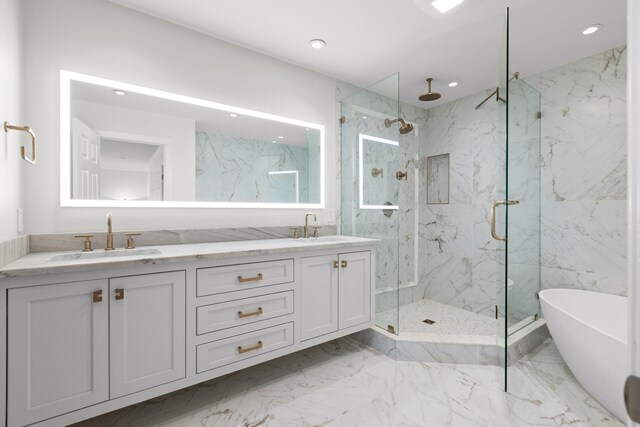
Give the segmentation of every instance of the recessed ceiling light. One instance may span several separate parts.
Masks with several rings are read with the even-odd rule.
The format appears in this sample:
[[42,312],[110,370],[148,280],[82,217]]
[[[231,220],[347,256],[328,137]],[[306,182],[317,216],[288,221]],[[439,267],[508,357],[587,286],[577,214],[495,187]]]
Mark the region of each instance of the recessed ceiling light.
[[239,116],[237,114],[233,113],[231,113],[230,116],[231,117],[235,118],[235,117]]
[[309,131],[309,128],[305,128],[305,131]]
[[114,94],[122,96],[126,94],[126,92],[121,90],[115,89],[113,91]]
[[322,49],[326,44],[327,43],[323,40],[319,39],[313,39],[308,42],[311,47],[315,49]]
[[282,139],[285,137],[281,135],[277,137],[279,138],[277,139]]
[[277,143],[277,141],[275,140],[270,141],[273,143]]
[[457,6],[461,4],[465,0],[437,0],[432,2],[432,6],[442,13],[445,13]]
[[451,82],[447,85],[450,87],[454,87],[458,85],[458,83],[454,81]]
[[603,27],[602,26],[601,24],[594,24],[589,26],[583,31],[584,36],[585,35],[587,35],[592,34],[596,32]]

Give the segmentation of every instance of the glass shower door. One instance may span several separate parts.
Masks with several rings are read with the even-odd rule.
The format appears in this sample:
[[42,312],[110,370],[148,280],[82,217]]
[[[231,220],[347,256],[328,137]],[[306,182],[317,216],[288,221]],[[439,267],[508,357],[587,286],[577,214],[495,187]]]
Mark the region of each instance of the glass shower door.
[[497,262],[498,272],[496,317],[498,321],[498,338],[501,351],[500,358],[504,368],[504,390],[509,386],[508,367],[510,363],[509,350],[513,335],[537,320],[539,311],[537,296],[540,288],[540,270],[541,180],[540,176],[541,162],[540,93],[520,78],[519,72],[510,70],[509,53],[509,8],[507,11],[502,56],[499,66],[499,96],[498,167],[503,169],[498,175],[496,200],[492,206],[492,233],[497,242]]
[[341,210],[341,233],[347,235],[375,238],[381,240],[376,248],[375,271],[375,317],[376,325],[392,333],[399,334],[399,217],[398,213],[399,195],[399,182],[395,173],[400,170],[399,128],[397,123],[389,122],[399,118],[398,73],[365,89],[359,90],[341,100]]

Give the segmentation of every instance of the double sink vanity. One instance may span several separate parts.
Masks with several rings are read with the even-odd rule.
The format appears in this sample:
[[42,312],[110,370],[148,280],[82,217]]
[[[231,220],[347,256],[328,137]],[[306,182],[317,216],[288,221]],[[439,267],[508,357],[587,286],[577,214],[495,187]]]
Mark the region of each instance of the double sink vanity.
[[344,236],[325,236],[296,239],[288,238],[155,246],[127,249],[32,253],[0,268],[4,316],[0,316],[7,323],[0,328],[6,335],[0,342],[6,346],[6,389],[6,425],[12,427],[30,425],[66,425],[161,395],[373,326],[374,299],[372,293],[375,240]]

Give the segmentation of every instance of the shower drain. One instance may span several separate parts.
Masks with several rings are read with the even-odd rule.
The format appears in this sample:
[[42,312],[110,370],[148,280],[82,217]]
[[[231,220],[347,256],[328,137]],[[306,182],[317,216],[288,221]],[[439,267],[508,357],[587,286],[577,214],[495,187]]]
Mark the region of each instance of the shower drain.
[[430,319],[426,319],[422,321],[422,322],[430,325],[436,323],[436,322]]

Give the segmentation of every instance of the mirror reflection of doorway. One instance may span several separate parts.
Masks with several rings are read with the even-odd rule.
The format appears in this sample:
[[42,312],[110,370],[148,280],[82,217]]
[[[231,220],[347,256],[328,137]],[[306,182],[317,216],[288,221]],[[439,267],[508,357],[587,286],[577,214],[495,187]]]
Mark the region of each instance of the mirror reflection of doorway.
[[163,200],[163,147],[158,145],[110,139],[101,139],[100,188],[99,187],[100,200]]
[[167,171],[166,161],[168,142],[151,136],[128,134],[117,132],[94,130],[74,117],[72,126],[73,154],[73,198],[109,200],[142,200],[159,201],[167,199],[166,175]]

